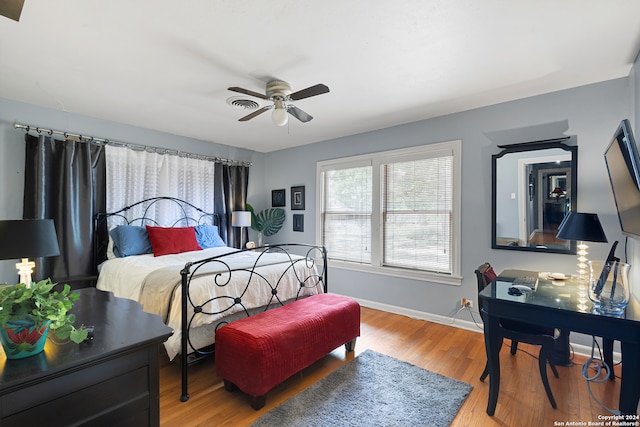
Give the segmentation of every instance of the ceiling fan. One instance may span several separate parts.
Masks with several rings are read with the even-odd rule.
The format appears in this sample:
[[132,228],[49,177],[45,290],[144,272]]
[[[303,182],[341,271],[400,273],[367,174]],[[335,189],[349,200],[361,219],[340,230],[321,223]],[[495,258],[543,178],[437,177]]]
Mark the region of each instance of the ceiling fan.
[[273,102],[273,104],[261,108],[239,119],[239,121],[247,121],[269,110],[273,109],[272,116],[272,121],[279,126],[284,126],[288,121],[287,112],[305,124],[314,118],[289,102],[296,101],[329,92],[329,88],[323,84],[318,84],[296,92],[292,92],[290,85],[286,82],[277,80],[267,82],[265,94],[260,93],[238,87],[229,87],[228,90],[252,96]]
[[1,15],[16,21],[20,21],[19,20],[24,4],[24,0],[2,0],[0,3],[0,15]]

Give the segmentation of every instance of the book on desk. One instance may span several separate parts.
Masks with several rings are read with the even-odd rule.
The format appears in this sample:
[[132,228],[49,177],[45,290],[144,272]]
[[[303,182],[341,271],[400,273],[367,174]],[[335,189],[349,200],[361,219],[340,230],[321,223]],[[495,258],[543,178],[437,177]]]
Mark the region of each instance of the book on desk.
[[534,292],[537,288],[539,280],[539,276],[538,272],[534,271],[514,269],[508,269],[503,271],[497,276],[496,280],[500,280],[512,282],[512,286],[525,286],[529,288]]

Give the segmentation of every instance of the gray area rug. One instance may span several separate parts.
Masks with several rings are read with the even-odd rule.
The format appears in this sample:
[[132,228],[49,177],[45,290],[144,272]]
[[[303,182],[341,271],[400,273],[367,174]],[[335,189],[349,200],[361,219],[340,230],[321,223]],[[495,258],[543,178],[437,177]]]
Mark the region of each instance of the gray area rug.
[[382,354],[367,350],[329,375],[266,414],[251,425],[255,427],[285,427],[289,426],[302,427],[383,426],[448,426],[456,415],[472,388],[469,384],[428,371],[413,365]]

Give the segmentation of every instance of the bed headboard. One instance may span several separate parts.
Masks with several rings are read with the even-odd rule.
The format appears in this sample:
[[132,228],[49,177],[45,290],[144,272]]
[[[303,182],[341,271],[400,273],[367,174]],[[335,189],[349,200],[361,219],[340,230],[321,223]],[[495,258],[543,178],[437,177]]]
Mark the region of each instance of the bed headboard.
[[170,227],[186,227],[204,224],[217,225],[223,240],[227,241],[220,215],[216,213],[208,212],[186,201],[174,197],[162,196],[149,198],[135,203],[113,212],[97,213],[94,219],[94,226],[95,236],[94,243],[95,271],[97,271],[97,266],[106,259],[106,254],[109,236],[108,229],[118,225],[137,225],[141,226],[148,225]]

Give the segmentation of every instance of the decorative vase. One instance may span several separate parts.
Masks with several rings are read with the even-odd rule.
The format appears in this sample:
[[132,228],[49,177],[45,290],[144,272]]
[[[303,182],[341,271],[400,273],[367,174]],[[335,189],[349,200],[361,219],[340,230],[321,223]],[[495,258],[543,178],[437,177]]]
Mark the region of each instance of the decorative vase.
[[262,247],[263,245],[263,233],[264,232],[260,231],[258,233],[258,247]]
[[629,277],[630,265],[622,262],[613,262],[589,261],[589,297],[593,303],[595,313],[618,316],[623,315],[630,298]]
[[7,358],[10,359],[19,359],[35,355],[43,351],[49,330],[49,321],[37,325],[32,319],[28,318],[19,320],[10,320],[4,326],[0,327],[0,340]]

